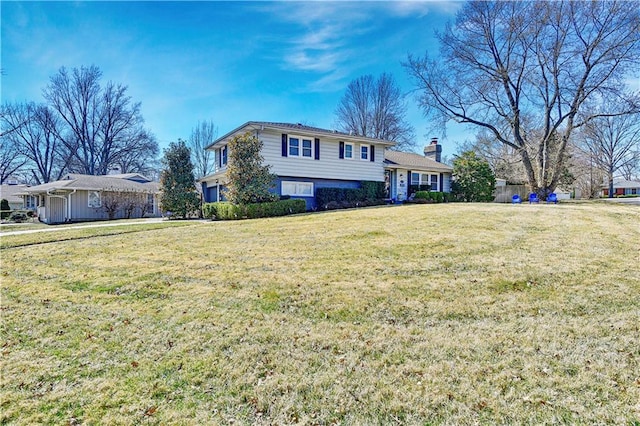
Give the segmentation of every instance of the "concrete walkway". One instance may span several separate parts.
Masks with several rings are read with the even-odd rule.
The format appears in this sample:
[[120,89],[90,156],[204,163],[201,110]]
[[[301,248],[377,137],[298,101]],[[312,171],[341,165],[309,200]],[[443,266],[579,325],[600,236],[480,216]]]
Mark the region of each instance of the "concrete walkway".
[[51,225],[48,227],[29,230],[12,231],[4,232],[0,232],[0,237],[14,235],[29,234],[43,232],[52,232],[69,230],[73,229],[94,228],[122,226],[146,224],[153,223],[159,223],[165,220],[162,218],[150,218],[137,221],[121,222],[116,221],[108,223],[91,224],[91,223],[68,226]]

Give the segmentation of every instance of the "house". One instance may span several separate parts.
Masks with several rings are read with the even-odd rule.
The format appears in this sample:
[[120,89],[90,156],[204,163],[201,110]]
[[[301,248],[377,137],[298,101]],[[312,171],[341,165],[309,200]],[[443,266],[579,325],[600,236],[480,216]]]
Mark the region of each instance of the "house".
[[385,182],[384,154],[386,148],[394,146],[394,142],[360,136],[298,124],[251,121],[240,126],[211,143],[206,149],[215,152],[216,163],[214,172],[200,179],[205,202],[224,201],[223,190],[227,182],[226,173],[229,155],[227,145],[235,137],[250,131],[263,142],[262,155],[265,163],[271,166],[270,170],[276,177],[274,192],[278,195],[304,199],[308,210],[316,208],[315,193],[318,188],[359,188],[362,181]]
[[86,221],[132,217],[153,216],[159,216],[158,200],[159,184],[137,173],[100,176],[77,174],[68,174],[60,180],[30,187],[24,188],[22,194],[26,201],[29,197],[35,198],[35,205],[40,221],[50,224],[74,221]]
[[[0,199],[6,199],[8,202],[11,210],[21,210],[30,207],[27,205],[25,205],[25,201],[21,195],[20,195],[29,185],[13,183],[11,184],[2,184],[0,187]],[[30,200],[33,204],[33,199]]]
[[388,184],[389,190],[389,197],[394,200],[403,201],[419,190],[450,192],[451,188],[452,167],[441,162],[441,153],[442,147],[438,143],[437,138],[433,138],[430,144],[424,148],[424,156],[414,153],[387,150],[384,154],[385,180]]
[[[640,181],[636,181],[620,179],[614,179],[613,186],[614,191],[613,192],[614,196],[629,195],[640,195]],[[609,197],[609,185],[607,184],[603,186],[602,195],[604,197]]]
[[399,201],[406,200],[413,191],[424,190],[450,192],[452,167],[441,163],[441,147],[435,137],[424,150],[424,156],[418,154],[394,151],[386,149],[395,146],[394,142],[355,135],[298,124],[250,121],[235,129],[210,144],[206,149],[215,152],[216,163],[214,172],[200,179],[205,202],[224,201],[223,189],[226,183],[226,168],[228,160],[227,143],[236,136],[249,132],[255,134],[263,143],[262,155],[265,163],[271,165],[271,172],[277,175],[274,192],[278,195],[305,199],[309,210],[315,208],[315,191],[319,188],[359,188],[362,181],[386,182],[387,197]]

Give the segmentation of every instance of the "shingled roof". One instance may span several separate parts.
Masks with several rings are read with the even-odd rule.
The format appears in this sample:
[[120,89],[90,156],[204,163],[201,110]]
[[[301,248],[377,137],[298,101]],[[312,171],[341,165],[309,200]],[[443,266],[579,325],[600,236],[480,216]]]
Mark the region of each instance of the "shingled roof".
[[127,191],[146,192],[157,192],[160,185],[156,182],[140,182],[117,176],[111,175],[98,176],[79,174],[68,174],[60,180],[30,187],[24,189],[23,192],[29,194],[41,193],[49,191],[60,190],[84,190],[107,191],[123,192]]
[[339,131],[320,128],[299,123],[290,123],[259,121],[249,121],[219,138],[208,145],[205,149],[209,149],[218,143],[231,137],[248,128],[253,129],[269,128],[288,132],[296,130],[318,135],[324,135],[338,137],[347,141],[353,140],[364,141],[369,141],[373,143],[377,143],[391,146],[395,145],[395,142],[381,139],[371,138],[359,135]]
[[385,164],[392,167],[423,171],[452,172],[452,167],[419,154],[388,150],[384,153],[385,159]]

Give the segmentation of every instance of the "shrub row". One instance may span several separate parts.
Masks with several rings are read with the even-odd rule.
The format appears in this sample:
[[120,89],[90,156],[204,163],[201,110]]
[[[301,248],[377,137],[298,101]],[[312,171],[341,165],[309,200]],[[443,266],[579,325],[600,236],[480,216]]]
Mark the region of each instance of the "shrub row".
[[203,204],[203,217],[210,219],[227,220],[248,219],[281,216],[298,213],[302,213],[306,211],[306,201],[299,199],[290,199],[271,202],[257,203],[242,205],[238,205],[227,202],[221,202],[207,203]]
[[[316,188],[316,203],[319,208],[326,210],[340,208],[347,208],[365,205],[374,205],[383,204],[384,195],[385,193],[384,182],[362,181],[360,188]],[[345,205],[349,207],[338,207]]]
[[362,207],[381,205],[385,205],[385,201],[382,199],[376,200],[352,201],[341,201],[343,202],[332,201],[320,207],[323,210],[331,210]]
[[429,191],[419,191],[414,194],[413,200],[408,200],[407,202],[411,203],[412,201],[417,204],[424,203],[438,203],[449,202],[453,200],[453,197],[449,193]]

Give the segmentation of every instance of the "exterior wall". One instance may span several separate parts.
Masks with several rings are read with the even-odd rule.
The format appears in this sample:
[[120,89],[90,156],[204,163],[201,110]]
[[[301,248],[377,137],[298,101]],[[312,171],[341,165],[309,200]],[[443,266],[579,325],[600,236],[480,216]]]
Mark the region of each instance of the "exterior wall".
[[[219,185],[219,186],[212,182],[208,182],[204,181],[206,182],[202,182],[202,187],[204,202],[214,202],[218,201],[218,187],[220,191],[219,201],[225,201],[226,199],[224,196],[224,185]],[[207,186],[210,184],[212,186]]]
[[[411,170],[399,168],[400,169],[391,170],[390,177],[390,198],[391,198],[397,201],[405,201],[410,195],[410,178]],[[451,173],[430,172],[424,171],[412,171],[415,173],[433,175],[438,175],[438,192],[451,192]]]
[[75,193],[71,194],[71,220],[88,220],[107,219],[108,217],[106,213],[100,208],[88,207],[88,197],[89,191],[84,191],[80,190]]
[[351,181],[331,179],[316,179],[295,177],[279,176],[276,180],[275,190],[274,193],[280,196],[282,195],[282,181],[297,182],[310,182],[314,184],[314,195],[310,197],[304,196],[291,196],[292,199],[302,199],[306,201],[306,210],[313,210],[317,208],[315,196],[315,191],[320,188],[352,188],[356,189],[361,187],[360,181]]
[[47,223],[51,224],[54,223],[61,223],[65,221],[67,217],[66,212],[66,203],[64,199],[60,197],[56,196],[48,197],[48,206]]
[[[262,155],[265,163],[271,165],[271,172],[279,176],[300,177],[306,178],[363,181],[384,181],[384,145],[375,145],[374,161],[359,159],[359,144],[354,144],[354,157],[358,153],[358,158],[350,159],[339,159],[339,136],[333,137],[320,136],[320,159],[282,156],[282,134],[264,130],[258,134],[263,143]],[[306,136],[303,132],[298,133],[293,129],[286,134],[293,136]]]

